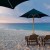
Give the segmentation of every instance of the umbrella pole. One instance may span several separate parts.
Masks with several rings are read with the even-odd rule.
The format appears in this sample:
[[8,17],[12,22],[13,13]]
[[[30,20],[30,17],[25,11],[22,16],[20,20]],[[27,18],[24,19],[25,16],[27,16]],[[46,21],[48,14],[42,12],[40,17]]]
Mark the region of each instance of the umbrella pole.
[[34,33],[34,15],[33,17],[33,35]]

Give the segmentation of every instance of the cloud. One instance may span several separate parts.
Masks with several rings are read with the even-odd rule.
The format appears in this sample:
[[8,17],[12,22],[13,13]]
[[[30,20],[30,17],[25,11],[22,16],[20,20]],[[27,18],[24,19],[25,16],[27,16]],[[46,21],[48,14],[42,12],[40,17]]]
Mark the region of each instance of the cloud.
[[45,9],[50,9],[50,4],[44,3],[44,6],[47,8]]
[[26,19],[22,18],[17,18],[11,17],[1,16],[0,19],[0,23],[30,23],[29,20],[30,19],[28,19],[24,18]]
[[40,20],[45,23],[50,23],[50,17],[44,17]]
[[16,9],[11,9],[3,7],[0,7],[0,23],[29,23],[29,19],[25,18],[19,17],[22,13],[23,15],[23,12],[21,12],[19,7],[14,8]]
[[13,17],[18,17],[23,13],[19,10],[21,9],[17,6],[16,9],[12,9],[0,6],[0,16],[13,16],[11,17],[15,16]]
[[35,18],[35,23],[50,23],[50,17],[43,17],[41,18]]

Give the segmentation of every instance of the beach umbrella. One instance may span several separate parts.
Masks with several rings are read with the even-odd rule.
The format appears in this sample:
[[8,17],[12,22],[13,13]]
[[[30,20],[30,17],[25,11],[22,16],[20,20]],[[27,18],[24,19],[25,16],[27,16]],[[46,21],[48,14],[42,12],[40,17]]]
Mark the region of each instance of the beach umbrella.
[[34,32],[34,18],[40,18],[45,16],[49,16],[35,9],[33,9],[24,14],[19,17],[23,17],[28,18],[33,18],[33,34]]
[[21,3],[25,1],[28,1],[26,0],[0,0],[0,6],[8,7],[9,8],[14,9],[15,7],[16,6]]

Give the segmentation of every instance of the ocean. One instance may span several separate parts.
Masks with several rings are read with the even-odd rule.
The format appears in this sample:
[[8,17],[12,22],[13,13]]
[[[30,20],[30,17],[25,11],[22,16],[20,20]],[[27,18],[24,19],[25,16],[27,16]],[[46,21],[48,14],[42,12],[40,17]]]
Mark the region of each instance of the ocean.
[[[33,28],[33,24],[31,23],[0,23],[0,29],[10,29],[23,30],[32,30]],[[34,30],[39,30],[50,31],[50,23],[34,23]]]

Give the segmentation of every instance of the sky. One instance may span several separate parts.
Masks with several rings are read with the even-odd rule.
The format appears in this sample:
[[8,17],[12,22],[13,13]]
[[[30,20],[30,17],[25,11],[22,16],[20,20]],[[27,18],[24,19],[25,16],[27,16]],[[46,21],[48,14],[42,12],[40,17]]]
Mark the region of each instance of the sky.
[[50,5],[50,0],[30,0],[25,2],[24,2],[20,4],[13,9],[11,9],[6,7],[0,6],[0,23],[32,23],[33,21],[32,22],[33,19],[31,18],[26,18],[20,17],[20,16],[34,8],[35,9],[44,13],[48,15],[49,15],[48,17],[36,18],[34,18],[34,20],[35,23],[50,23]]

